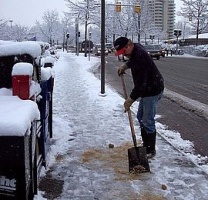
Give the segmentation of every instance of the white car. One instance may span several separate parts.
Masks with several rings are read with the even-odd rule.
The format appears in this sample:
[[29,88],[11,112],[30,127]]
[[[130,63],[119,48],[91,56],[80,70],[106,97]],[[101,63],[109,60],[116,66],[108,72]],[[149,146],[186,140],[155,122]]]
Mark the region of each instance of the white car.
[[[96,44],[95,48],[94,49],[95,56],[101,56],[101,44]],[[106,47],[105,51],[105,55],[108,55],[108,50]]]
[[122,54],[121,53],[118,57],[118,60],[121,61],[125,62],[128,61],[128,58]]

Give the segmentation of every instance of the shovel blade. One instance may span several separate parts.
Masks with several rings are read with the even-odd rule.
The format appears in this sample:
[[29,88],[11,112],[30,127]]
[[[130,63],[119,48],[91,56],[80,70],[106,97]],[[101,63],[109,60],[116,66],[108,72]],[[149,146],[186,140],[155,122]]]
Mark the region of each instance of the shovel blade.
[[146,147],[135,147],[128,149],[128,153],[129,167],[129,172],[135,172],[139,173],[150,172],[149,162],[148,161],[146,153]]

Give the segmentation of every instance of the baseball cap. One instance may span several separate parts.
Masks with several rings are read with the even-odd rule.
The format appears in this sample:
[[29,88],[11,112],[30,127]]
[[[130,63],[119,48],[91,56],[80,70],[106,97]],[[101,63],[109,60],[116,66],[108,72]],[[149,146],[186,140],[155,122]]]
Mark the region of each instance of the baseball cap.
[[116,51],[115,55],[117,56],[124,53],[125,49],[126,49],[126,45],[128,44],[129,39],[125,37],[120,37],[116,39],[114,43],[114,47]]

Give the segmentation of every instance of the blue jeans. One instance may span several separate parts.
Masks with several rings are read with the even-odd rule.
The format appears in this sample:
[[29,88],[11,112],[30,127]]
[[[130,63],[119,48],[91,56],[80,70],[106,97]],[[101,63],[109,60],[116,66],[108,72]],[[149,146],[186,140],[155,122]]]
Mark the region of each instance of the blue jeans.
[[163,92],[161,92],[161,93],[155,96],[146,97],[142,97],[140,100],[137,114],[137,118],[140,124],[140,127],[145,129],[148,135],[149,134],[156,132],[155,122],[156,108],[159,100],[161,99]]

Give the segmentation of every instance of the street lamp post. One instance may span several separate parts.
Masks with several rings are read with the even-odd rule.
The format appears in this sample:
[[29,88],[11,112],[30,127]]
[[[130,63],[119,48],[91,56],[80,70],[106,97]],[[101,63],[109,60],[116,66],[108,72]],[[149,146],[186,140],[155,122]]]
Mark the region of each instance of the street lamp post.
[[89,32],[89,55],[88,53],[89,57],[89,61],[90,61],[90,57],[91,45],[90,46],[91,40],[91,32]]
[[63,50],[64,52],[65,40],[65,30],[63,30],[63,43],[62,48],[63,46]]
[[9,20],[11,28],[12,28],[12,26],[13,20]]
[[87,29],[89,17],[90,12],[89,14],[89,0],[86,0],[86,6],[85,21],[85,39],[84,52],[84,56],[87,57]]
[[13,23],[13,20],[9,20],[11,29],[11,36],[10,37],[12,41],[13,29],[13,25],[12,27]]
[[181,37],[181,32],[183,32],[179,29],[176,29],[174,30],[174,34],[177,38],[176,49],[176,53],[178,56],[178,47],[179,45],[178,42],[179,44],[178,39],[180,35]]
[[79,56],[79,39],[80,35],[79,28],[79,14],[77,19],[76,17],[75,28],[76,42],[76,55]]
[[101,95],[104,95],[105,93],[105,0],[101,0]]
[[67,33],[66,36],[66,50],[68,53],[68,45],[69,33]]
[[154,35],[150,35],[150,39],[152,40],[152,43],[153,45],[153,41],[155,37]]
[[138,2],[137,1],[134,7],[135,11],[135,13],[139,14],[138,15],[138,43],[140,43],[140,22],[141,18],[140,20],[141,16],[141,8]]
[[140,13],[138,13],[138,43],[140,43]]

